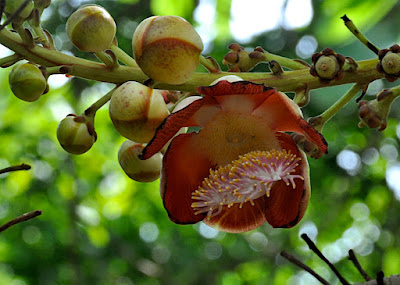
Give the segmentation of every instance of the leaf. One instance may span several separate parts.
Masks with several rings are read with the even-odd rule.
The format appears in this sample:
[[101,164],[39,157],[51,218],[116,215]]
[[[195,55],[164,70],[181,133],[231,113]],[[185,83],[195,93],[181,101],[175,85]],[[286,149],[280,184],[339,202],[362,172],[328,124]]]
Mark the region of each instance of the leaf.
[[322,2],[321,9],[322,13],[318,18],[318,23],[316,31],[316,36],[319,40],[320,44],[325,45],[337,44],[346,40],[353,36],[350,31],[346,28],[343,22],[340,18],[345,14],[349,17],[362,32],[364,32],[373,26],[383,18],[393,7],[398,2],[395,0],[380,1],[370,0],[361,1],[355,0],[346,0],[342,1],[332,0],[328,0]]

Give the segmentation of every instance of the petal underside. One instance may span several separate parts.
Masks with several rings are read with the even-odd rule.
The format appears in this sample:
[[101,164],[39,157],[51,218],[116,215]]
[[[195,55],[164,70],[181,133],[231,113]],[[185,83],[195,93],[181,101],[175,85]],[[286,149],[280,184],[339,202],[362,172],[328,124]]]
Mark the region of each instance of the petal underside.
[[322,135],[303,119],[299,107],[289,98],[283,92],[275,92],[264,101],[251,115],[263,117],[268,121],[272,129],[276,131],[289,132],[296,132],[305,136],[310,141],[317,145],[322,152],[326,154],[327,152],[327,143]]
[[195,214],[191,206],[193,202],[192,197],[192,192],[196,190],[201,184],[204,178],[209,175],[209,171],[212,166],[209,160],[204,154],[193,149],[193,143],[197,133],[180,134],[173,139],[163,159],[163,166],[161,176],[161,182],[160,186],[161,196],[165,207],[171,220],[178,224],[189,224],[196,223],[204,219],[205,214]]
[[207,98],[203,98],[195,101],[186,107],[180,110],[169,115],[162,123],[157,129],[155,135],[145,148],[142,153],[141,159],[147,159],[162,149],[167,142],[183,127],[200,126],[196,114],[198,111],[200,114],[205,113],[212,114],[216,112],[215,108],[213,108],[216,104],[215,100],[210,97]]

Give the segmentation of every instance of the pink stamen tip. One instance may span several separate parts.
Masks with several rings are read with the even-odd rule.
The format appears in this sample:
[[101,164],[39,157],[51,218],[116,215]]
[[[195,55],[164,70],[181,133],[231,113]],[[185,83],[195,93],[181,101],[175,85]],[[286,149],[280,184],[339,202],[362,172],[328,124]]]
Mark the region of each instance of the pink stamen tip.
[[298,157],[290,151],[273,149],[269,151],[254,151],[240,156],[238,160],[233,161],[232,163],[214,170],[210,170],[210,176],[204,179],[202,185],[192,193],[192,199],[200,201],[191,205],[195,213],[207,213],[207,219],[220,214],[224,207],[230,208],[237,203],[241,209],[245,203],[250,201],[251,205],[255,205],[254,200],[264,196],[270,197],[270,193],[273,185],[278,181],[282,181],[288,186],[292,185],[294,190],[296,187],[295,179],[305,180],[300,174],[294,174],[301,158]]

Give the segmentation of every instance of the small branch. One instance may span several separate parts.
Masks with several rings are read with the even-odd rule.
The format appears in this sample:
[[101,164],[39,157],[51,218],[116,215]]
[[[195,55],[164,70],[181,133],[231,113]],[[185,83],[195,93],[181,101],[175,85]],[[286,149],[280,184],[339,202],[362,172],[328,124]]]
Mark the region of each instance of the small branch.
[[355,25],[347,16],[348,15],[345,15],[340,18],[344,21],[344,22],[346,26],[361,43],[365,45],[365,46],[376,54],[378,55],[379,51],[379,48],[378,48],[367,39],[362,33]]
[[42,211],[40,210],[34,210],[36,211],[29,212],[22,215],[8,222],[0,227],[0,232],[1,232],[16,224],[29,220],[38,216],[42,214]]
[[354,265],[366,281],[369,281],[373,279],[364,271],[364,270],[359,262],[352,249],[349,250],[349,255],[348,259],[352,261]]
[[94,116],[98,109],[99,109],[108,102],[111,98],[113,93],[117,87],[115,88],[114,88],[94,103],[88,108],[84,111],[84,115],[88,117],[94,117]]
[[313,276],[324,285],[330,285],[328,281],[327,281],[313,270],[309,267],[296,258],[292,255],[285,251],[283,251],[279,254],[294,264],[303,269],[309,273]]
[[339,279],[342,284],[346,285],[350,285],[350,284],[339,272],[336,268],[321,252],[307,235],[308,234],[302,234],[301,236],[305,241],[311,250],[328,265],[335,274]]
[[200,59],[200,64],[205,68],[211,73],[220,73],[221,71],[221,69],[217,61],[213,58],[209,56],[207,57],[202,56],[204,55],[200,55],[199,61]]
[[2,169],[0,169],[0,174],[6,173],[9,172],[23,170],[27,170],[31,169],[31,166],[23,163],[22,164],[14,166],[9,167]]
[[336,102],[326,110],[319,116],[321,120],[316,128],[321,132],[324,125],[327,121],[328,121],[338,112],[352,99],[363,86],[362,84],[355,84],[351,89]]
[[126,53],[120,48],[116,45],[112,44],[110,48],[121,62],[128,66],[138,68],[138,66],[135,60]]

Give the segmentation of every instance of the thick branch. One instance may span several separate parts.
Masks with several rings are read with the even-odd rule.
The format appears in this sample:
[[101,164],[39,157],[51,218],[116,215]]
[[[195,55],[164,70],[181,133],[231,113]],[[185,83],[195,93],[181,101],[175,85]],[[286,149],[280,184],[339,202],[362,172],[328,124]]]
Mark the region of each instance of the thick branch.
[[[159,84],[156,88],[165,89],[187,91],[195,91],[196,87],[208,85],[216,79],[222,76],[232,74],[237,75],[246,80],[274,87],[284,92],[298,90],[307,86],[308,90],[349,83],[368,83],[379,78],[383,78],[385,74],[379,73],[376,69],[377,59],[372,59],[358,62],[358,69],[355,71],[346,71],[343,79],[328,83],[323,83],[317,78],[312,76],[307,69],[291,71],[286,71],[281,75],[277,76],[270,73],[259,73],[253,72],[233,73],[229,72],[213,73],[195,73],[189,81],[182,85],[175,85]],[[48,49],[38,46],[28,49],[23,43],[19,35],[4,29],[0,32],[0,43],[11,49],[25,58],[36,63],[47,67],[63,65],[71,67],[70,75],[93,80],[119,84],[131,80],[142,82],[148,78],[139,68],[123,66],[122,65],[115,69],[110,69],[104,64],[67,55],[57,51]]]

